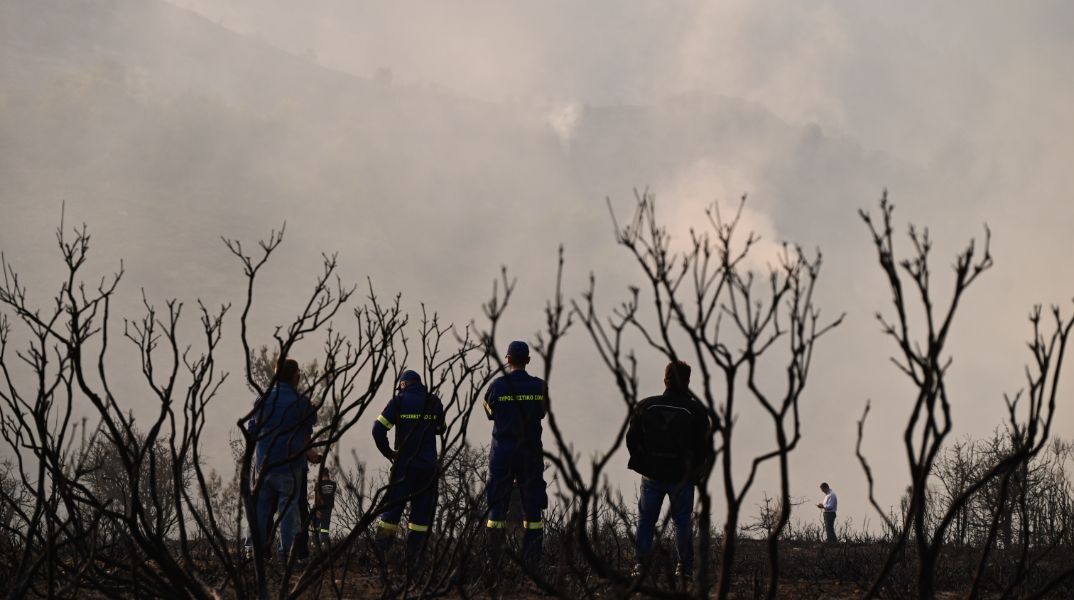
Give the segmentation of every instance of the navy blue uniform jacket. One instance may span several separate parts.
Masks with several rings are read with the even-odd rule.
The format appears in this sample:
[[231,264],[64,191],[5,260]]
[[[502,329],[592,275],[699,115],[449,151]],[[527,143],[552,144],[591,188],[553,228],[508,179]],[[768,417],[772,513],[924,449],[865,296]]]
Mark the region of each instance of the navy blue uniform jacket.
[[385,456],[391,458],[392,452],[387,436],[388,430],[395,428],[395,450],[397,454],[395,461],[396,467],[431,469],[435,468],[437,463],[436,437],[445,430],[444,411],[441,400],[434,395],[428,393],[424,385],[417,383],[412,383],[392,398],[374,423],[372,433],[378,448]]
[[492,447],[492,453],[511,452],[519,450],[540,452],[542,448],[541,438],[543,430],[542,421],[546,413],[547,397],[547,387],[544,381],[520,369],[495,379],[487,390],[484,405],[488,418],[494,421]]

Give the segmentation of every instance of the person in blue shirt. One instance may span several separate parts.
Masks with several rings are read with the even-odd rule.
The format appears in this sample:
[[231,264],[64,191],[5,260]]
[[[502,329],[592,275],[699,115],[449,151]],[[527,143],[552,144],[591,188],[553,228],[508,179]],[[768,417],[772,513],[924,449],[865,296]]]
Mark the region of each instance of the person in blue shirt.
[[488,418],[494,422],[489,462],[489,479],[487,487],[489,548],[493,564],[499,561],[506,525],[506,519],[512,489],[516,484],[520,492],[524,515],[523,558],[532,565],[540,561],[543,539],[543,511],[547,506],[546,484],[543,477],[542,421],[546,413],[548,391],[545,381],[525,372],[530,359],[528,345],[520,340],[509,343],[507,354],[507,374],[494,380],[486,392],[484,406]]
[[[384,510],[378,521],[377,547],[383,554],[394,540],[399,529],[399,522],[406,504],[410,504],[407,528],[406,562],[411,570],[417,569],[434,516],[437,496],[438,457],[435,438],[445,431],[444,410],[440,399],[429,393],[416,372],[408,369],[400,376],[396,394],[388,403],[373,425],[372,435],[380,452],[392,463]],[[388,442],[388,431],[395,428],[395,447]]]
[[[299,527],[299,504],[308,492],[300,487],[307,461],[317,463],[321,457],[310,445],[316,413],[308,398],[297,391],[301,375],[298,362],[292,359],[283,359],[278,364],[274,379],[267,392],[256,400],[247,428],[256,441],[255,456],[258,483],[255,522],[259,527],[260,538],[266,545],[273,535],[269,528],[275,515],[279,514],[280,542],[277,555],[281,561],[286,561]],[[252,547],[253,543],[250,539],[247,547]]]

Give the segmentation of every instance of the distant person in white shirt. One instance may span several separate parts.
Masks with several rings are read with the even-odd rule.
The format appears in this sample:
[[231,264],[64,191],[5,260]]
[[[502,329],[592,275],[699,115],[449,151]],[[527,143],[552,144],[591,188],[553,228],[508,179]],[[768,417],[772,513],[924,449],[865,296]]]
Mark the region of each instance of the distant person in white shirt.
[[835,522],[838,503],[838,499],[836,493],[829,487],[828,483],[825,482],[820,484],[820,489],[825,495],[823,502],[816,504],[817,508],[822,509],[827,543],[836,543]]

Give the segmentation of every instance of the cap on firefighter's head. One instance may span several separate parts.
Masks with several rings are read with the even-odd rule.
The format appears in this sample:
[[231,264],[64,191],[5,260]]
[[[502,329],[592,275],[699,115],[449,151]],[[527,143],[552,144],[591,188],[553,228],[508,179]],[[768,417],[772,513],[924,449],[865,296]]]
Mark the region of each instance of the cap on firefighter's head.
[[529,347],[524,341],[512,341],[509,345],[507,351],[507,356],[522,361],[529,358]]
[[416,382],[420,383],[421,379],[419,374],[412,370],[405,370],[400,376],[398,381],[401,383],[405,382],[408,383]]

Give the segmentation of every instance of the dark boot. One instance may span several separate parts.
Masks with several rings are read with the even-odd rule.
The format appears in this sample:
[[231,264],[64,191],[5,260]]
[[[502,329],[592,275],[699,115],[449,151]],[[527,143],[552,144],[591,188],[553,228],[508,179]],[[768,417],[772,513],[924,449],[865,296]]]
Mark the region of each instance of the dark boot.
[[377,531],[374,541],[374,547],[377,553],[383,560],[387,560],[387,555],[394,543],[397,536],[397,531],[381,527]]
[[500,572],[503,565],[503,556],[505,547],[506,533],[505,529],[501,528],[488,528],[486,533],[485,562],[484,570],[482,574],[482,578],[487,585],[495,586],[499,582],[501,573]]
[[522,557],[525,564],[534,569],[535,569],[541,564],[543,545],[543,529],[526,529],[523,539],[522,550]]
[[397,531],[381,527],[377,531],[374,541],[374,553],[379,564],[382,582],[386,585],[389,583],[389,576],[388,572],[390,560],[389,555],[391,548],[394,544]]
[[428,540],[428,534],[425,532],[409,531],[407,535],[406,552],[406,563],[412,580],[418,577],[423,561],[425,548]]

